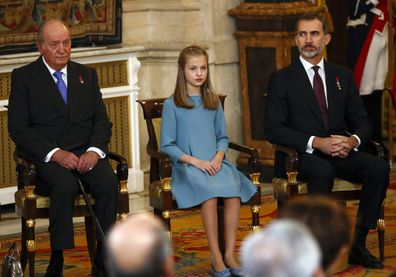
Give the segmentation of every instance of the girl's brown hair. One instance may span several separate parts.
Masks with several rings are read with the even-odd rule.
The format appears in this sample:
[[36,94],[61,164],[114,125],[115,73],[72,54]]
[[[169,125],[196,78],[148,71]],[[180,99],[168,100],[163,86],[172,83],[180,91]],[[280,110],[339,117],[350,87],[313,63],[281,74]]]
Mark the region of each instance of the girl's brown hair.
[[[174,101],[176,106],[190,109],[195,106],[188,100],[187,85],[184,72],[185,66],[188,58],[192,56],[204,56],[208,64],[208,55],[206,51],[200,47],[195,45],[191,45],[183,49],[180,53],[178,60],[178,70],[176,84],[174,92]],[[217,109],[218,105],[218,97],[214,92],[211,83],[210,78],[209,65],[207,68],[207,77],[205,81],[200,88],[202,99],[203,104],[206,109]]]

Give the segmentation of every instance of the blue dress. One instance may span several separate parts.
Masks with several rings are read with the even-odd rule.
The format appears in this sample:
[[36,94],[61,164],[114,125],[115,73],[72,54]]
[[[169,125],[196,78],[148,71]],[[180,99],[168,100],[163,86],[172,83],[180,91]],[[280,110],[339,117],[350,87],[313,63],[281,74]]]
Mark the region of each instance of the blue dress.
[[179,208],[188,208],[198,205],[207,200],[212,198],[219,197],[227,198],[232,197],[239,197],[242,202],[247,202],[256,191],[256,188],[248,178],[240,172],[225,158],[223,161],[221,169],[216,175],[212,176],[189,164],[185,163],[179,162],[179,158],[184,154],[190,155],[202,160],[212,160],[218,150],[222,150],[226,153],[228,147],[229,139],[227,134],[223,110],[220,103],[216,110],[205,109],[202,103],[201,96],[190,96],[188,100],[194,103],[194,108],[188,109],[176,106],[174,102],[173,95],[164,102],[162,118],[160,145],[161,150],[170,156],[173,164],[172,177],[172,191]]

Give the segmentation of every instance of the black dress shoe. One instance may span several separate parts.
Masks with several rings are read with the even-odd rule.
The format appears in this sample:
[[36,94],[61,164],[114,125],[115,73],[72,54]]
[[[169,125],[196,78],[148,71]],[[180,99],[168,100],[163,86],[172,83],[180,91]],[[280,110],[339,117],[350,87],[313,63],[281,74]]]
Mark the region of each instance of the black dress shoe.
[[360,265],[366,268],[380,269],[384,267],[384,266],[383,262],[378,259],[369,252],[365,246],[356,246],[356,245],[351,247],[349,252],[348,259],[348,263],[352,265]]
[[95,263],[92,267],[91,272],[91,277],[104,277],[108,276],[107,272],[105,268],[106,267],[102,267],[96,266]]
[[49,265],[46,271],[45,276],[46,277],[63,277],[63,273],[62,269],[52,268],[51,269]]
[[63,251],[61,250],[52,250],[51,253],[49,264],[46,271],[45,276],[48,277],[59,277],[63,276],[63,265],[64,261],[63,256]]

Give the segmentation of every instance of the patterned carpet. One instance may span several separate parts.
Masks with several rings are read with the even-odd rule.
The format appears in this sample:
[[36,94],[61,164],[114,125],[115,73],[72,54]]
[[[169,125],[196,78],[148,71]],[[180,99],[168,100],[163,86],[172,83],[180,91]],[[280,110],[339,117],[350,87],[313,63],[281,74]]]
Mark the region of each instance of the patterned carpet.
[[[173,212],[173,217],[172,226],[173,230],[172,235],[176,265],[176,272],[177,276],[210,276],[210,263],[208,259],[208,250],[204,232],[200,218],[199,213],[195,212]],[[388,191],[385,214],[387,223],[386,233],[385,268],[381,270],[367,270],[358,266],[349,266],[346,262],[345,256],[335,276],[388,276],[396,270],[396,183]],[[90,268],[88,255],[86,247],[84,227],[78,225],[75,229],[76,235],[76,249],[67,251],[65,255],[65,259],[64,276],[89,276]],[[36,252],[36,268],[37,276],[43,276],[49,259],[49,250],[48,233],[42,230],[37,233],[36,238],[37,243]],[[272,195],[262,196],[263,204],[260,214],[261,225],[265,225],[276,216],[276,203]],[[239,227],[237,246],[239,247],[243,238],[250,233],[250,211],[249,207],[243,207],[241,211],[240,228]],[[20,246],[20,241],[17,235],[13,236],[1,237],[1,242],[0,257],[3,257],[6,251],[13,241],[17,241]],[[368,247],[373,254],[378,256],[377,237],[377,233],[373,231],[369,233],[368,242]],[[353,220],[356,211],[357,203],[352,202],[348,204],[348,212]]]

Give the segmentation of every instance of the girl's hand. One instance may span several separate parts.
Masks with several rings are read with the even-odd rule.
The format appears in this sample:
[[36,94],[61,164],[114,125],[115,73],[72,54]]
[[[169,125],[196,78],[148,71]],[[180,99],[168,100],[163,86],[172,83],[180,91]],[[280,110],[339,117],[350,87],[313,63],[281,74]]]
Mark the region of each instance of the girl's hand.
[[217,174],[218,171],[220,171],[222,164],[223,158],[221,158],[216,155],[212,160],[211,162]]
[[211,161],[201,160],[194,158],[191,164],[202,171],[206,172],[210,175],[212,176],[216,174],[217,173],[217,169],[216,171],[215,166]]
[[219,170],[220,171],[224,157],[224,153],[223,151],[219,151],[219,153],[218,151],[214,157],[211,162],[213,165],[216,171],[216,174]]

